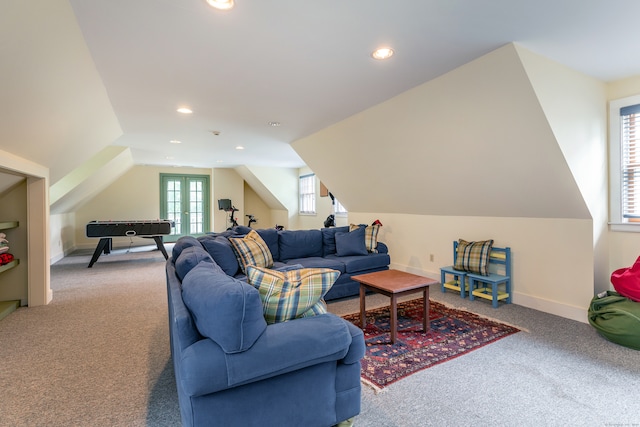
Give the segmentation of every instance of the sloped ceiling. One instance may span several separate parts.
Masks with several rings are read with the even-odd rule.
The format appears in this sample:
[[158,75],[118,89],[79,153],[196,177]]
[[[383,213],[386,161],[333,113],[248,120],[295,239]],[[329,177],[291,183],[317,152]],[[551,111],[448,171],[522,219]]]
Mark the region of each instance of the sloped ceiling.
[[590,218],[589,212],[527,76],[514,45],[508,45],[472,62],[293,144],[297,150],[349,211],[433,215],[558,218]]
[[2,67],[0,87],[0,130],[0,149],[37,163],[50,169],[50,182],[54,183],[121,135],[121,130],[101,79],[85,43],[70,5],[66,0],[16,1],[3,2],[0,17],[0,53]]
[[83,204],[98,194],[133,166],[133,161],[130,150],[124,147],[108,146],[50,187],[50,213],[55,214],[73,212]]
[[[69,0],[89,49],[102,78],[124,133],[115,143],[131,148],[135,163],[204,167],[268,166],[275,167],[298,167],[307,162],[291,149],[290,143],[444,74],[513,41],[530,50],[606,82],[640,73],[640,55],[633,55],[640,32],[637,22],[640,6],[638,0],[533,0],[406,0],[288,1],[236,0],[233,11],[217,11],[202,0]],[[376,61],[369,56],[374,49],[383,45],[395,48],[396,54],[387,62]],[[193,115],[181,116],[175,110],[184,103],[193,108]],[[269,121],[280,121],[280,127],[268,126]],[[172,139],[183,141],[180,145],[168,144]]]

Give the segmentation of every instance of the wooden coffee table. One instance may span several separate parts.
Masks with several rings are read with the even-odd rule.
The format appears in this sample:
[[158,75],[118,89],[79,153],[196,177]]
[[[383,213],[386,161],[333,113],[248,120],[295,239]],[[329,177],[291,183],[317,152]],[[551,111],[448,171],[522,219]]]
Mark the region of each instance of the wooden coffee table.
[[440,283],[436,280],[396,270],[391,269],[383,271],[354,276],[351,279],[360,283],[360,306],[361,328],[364,329],[366,323],[365,292],[368,290],[390,297],[391,301],[390,306],[390,315],[391,343],[395,345],[397,332],[397,298],[400,296],[421,291],[423,292],[424,305],[423,310],[423,329],[426,333],[429,329],[429,286]]

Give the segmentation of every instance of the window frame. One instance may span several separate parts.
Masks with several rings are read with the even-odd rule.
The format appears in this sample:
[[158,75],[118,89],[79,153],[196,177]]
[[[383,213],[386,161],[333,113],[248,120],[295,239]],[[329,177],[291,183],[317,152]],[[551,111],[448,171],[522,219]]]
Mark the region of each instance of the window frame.
[[335,216],[344,217],[348,216],[348,212],[346,208],[340,203],[338,199],[334,197],[333,203],[333,207],[334,213]]
[[[298,184],[299,202],[298,211],[299,215],[317,215],[316,206],[316,183],[315,174],[311,174],[299,175],[299,186]],[[311,197],[310,202],[313,206],[312,205],[312,210],[303,210],[303,205],[305,208],[308,202],[304,200],[307,197]],[[303,193],[303,186],[312,191]],[[311,180],[308,184],[302,181]]]
[[624,190],[623,185],[623,176],[622,172],[623,166],[622,131],[622,122],[620,111],[623,108],[640,104],[640,94],[628,97],[610,101],[609,106],[609,156],[610,160],[609,169],[610,170],[609,177],[609,224],[612,231],[621,231],[640,232],[640,222],[630,222],[624,219],[623,194]]

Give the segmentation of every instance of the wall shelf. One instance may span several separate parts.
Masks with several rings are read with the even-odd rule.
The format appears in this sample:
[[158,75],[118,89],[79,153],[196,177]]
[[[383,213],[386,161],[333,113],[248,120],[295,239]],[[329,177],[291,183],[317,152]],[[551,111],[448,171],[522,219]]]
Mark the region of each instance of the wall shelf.
[[1,273],[15,267],[19,264],[19,259],[14,259],[14,260],[4,265],[1,265],[0,268],[0,273]]
[[0,223],[0,230],[15,228],[19,226],[19,222],[17,221],[3,221],[1,222]]
[[[0,221],[0,230],[15,228],[19,226],[19,222],[17,221]],[[0,266],[0,273],[1,273],[10,269],[13,268],[19,264],[19,260],[18,259],[14,259],[13,261],[4,265]]]

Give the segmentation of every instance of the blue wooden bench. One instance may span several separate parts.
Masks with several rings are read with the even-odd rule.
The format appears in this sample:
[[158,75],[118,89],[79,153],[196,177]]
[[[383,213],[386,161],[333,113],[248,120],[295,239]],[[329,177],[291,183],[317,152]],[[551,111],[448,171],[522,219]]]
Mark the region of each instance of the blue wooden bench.
[[[501,248],[497,247],[493,247],[489,256],[489,275],[485,276],[478,274],[454,269],[453,266],[441,267],[441,288],[442,292],[451,289],[459,292],[461,297],[464,298],[468,291],[470,300],[474,300],[475,297],[491,300],[494,308],[498,308],[498,302],[503,300],[507,303],[511,303],[512,299],[512,272],[511,251],[509,247]],[[454,240],[454,266],[456,262],[458,242]],[[452,279],[446,280],[447,276],[452,276]]]

